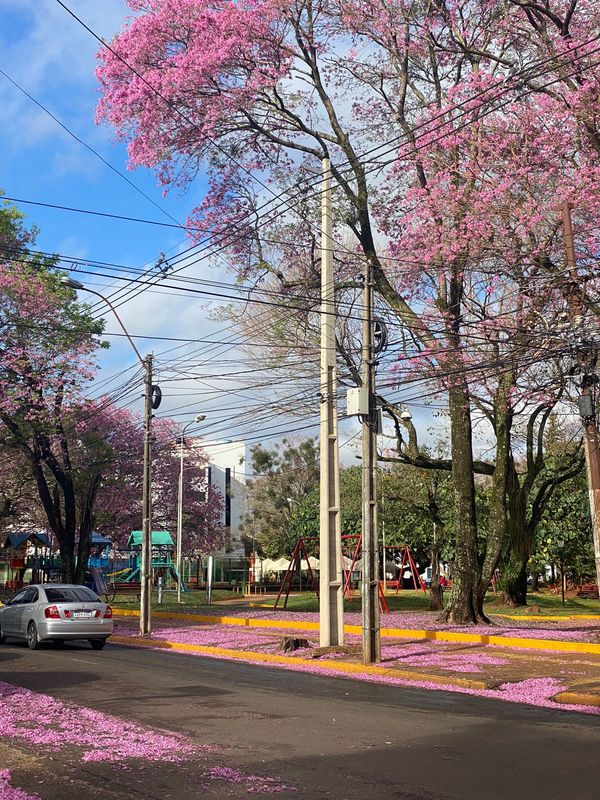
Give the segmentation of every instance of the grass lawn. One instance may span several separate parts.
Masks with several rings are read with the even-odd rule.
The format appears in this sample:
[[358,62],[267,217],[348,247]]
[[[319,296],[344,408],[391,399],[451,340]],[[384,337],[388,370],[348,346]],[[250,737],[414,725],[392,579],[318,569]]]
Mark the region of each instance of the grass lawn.
[[[249,603],[256,606],[273,608],[276,598],[254,595],[250,598],[239,595],[228,590],[213,590],[213,607],[206,606],[206,595],[204,590],[183,593],[181,606],[177,602],[175,591],[163,592],[163,603],[158,605],[156,591],[152,597],[152,608],[158,611],[193,611],[203,613],[210,607],[215,612],[215,605],[225,613],[236,613],[248,608]],[[530,593],[528,597],[528,607],[512,608],[496,602],[496,596],[490,593],[486,599],[486,612],[493,614],[521,615],[535,619],[536,613],[532,612],[532,607],[540,608],[539,615],[563,615],[592,614],[600,616],[600,600],[579,599],[575,597],[567,598],[563,607],[560,595],[549,593]],[[392,590],[386,598],[391,611],[400,611],[415,612],[428,610],[429,598],[428,593],[403,590],[396,595]],[[305,612],[316,612],[320,609],[315,593],[308,592],[300,594],[291,594],[285,610],[280,603],[279,609],[282,613]],[[116,609],[139,609],[139,599],[134,595],[116,596],[112,606]],[[345,600],[344,607],[345,611],[360,611],[361,605],[360,596]],[[0,591],[0,602],[12,595],[13,591]],[[220,601],[230,601],[221,605]]]
[[[429,601],[429,594],[421,591],[417,593],[413,590],[402,590],[397,594],[389,593],[386,598],[390,610],[411,611],[423,611],[428,609]],[[319,603],[314,593],[290,594],[288,599],[286,611],[306,612],[319,610]],[[344,611],[360,611],[361,605],[360,596],[344,600]],[[274,607],[275,598],[268,598],[263,600],[257,599],[261,606],[267,606]],[[283,598],[278,607],[282,608]]]
[[529,616],[534,617],[536,613],[532,613],[532,607],[540,608],[540,615],[553,615],[557,616],[579,614],[600,614],[600,600],[581,599],[576,597],[566,597],[564,607],[559,594],[537,592],[528,594],[528,606],[513,608],[495,602],[495,597],[490,594],[486,603],[486,610],[492,613]]
[[[157,611],[169,611],[174,612],[184,610],[200,612],[204,609],[209,608],[206,604],[206,595],[205,590],[181,593],[182,604],[177,603],[177,596],[175,591],[169,592],[163,592],[163,604],[158,604],[157,593],[153,590],[152,597],[152,608]],[[110,605],[115,609],[139,609],[140,601],[136,595],[117,595]],[[242,597],[230,591],[222,590],[212,590],[213,603],[222,600],[230,600]],[[247,603],[240,602],[240,606],[247,607]]]
[[[517,615],[535,617],[531,607],[541,608],[540,615],[600,614],[600,601],[575,598],[567,598],[563,607],[560,595],[541,593],[529,594],[527,607],[513,608],[496,602],[496,596],[490,593],[486,599],[486,612],[491,613]],[[213,602],[225,611],[232,613],[248,608],[249,603],[254,606],[273,608],[275,603],[275,597],[264,598],[258,595],[249,598],[224,590],[215,590],[213,594]],[[205,591],[192,591],[182,595],[182,605],[177,604],[175,593],[163,593],[163,605],[158,605],[155,592],[153,594],[153,608],[157,610],[176,611],[183,608],[201,613],[208,608],[205,602]],[[386,597],[390,610],[412,612],[427,611],[429,604],[429,594],[412,590],[402,590],[397,595],[391,591]],[[317,612],[319,608],[318,600],[312,591],[300,594],[290,594],[285,610],[280,602],[279,609],[282,613],[307,612]],[[139,607],[139,602],[135,596],[125,596],[114,599],[113,607],[132,608]],[[344,601],[344,611],[360,611],[361,605],[360,596]],[[219,601],[230,601],[221,605]]]

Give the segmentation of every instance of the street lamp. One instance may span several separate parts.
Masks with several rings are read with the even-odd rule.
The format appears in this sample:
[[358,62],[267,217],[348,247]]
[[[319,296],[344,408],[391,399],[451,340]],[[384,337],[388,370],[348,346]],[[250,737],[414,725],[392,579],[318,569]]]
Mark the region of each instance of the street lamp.
[[565,591],[564,568],[564,564],[563,551],[565,544],[565,540],[559,539],[561,540],[557,540],[556,545],[560,555],[561,582],[561,592],[562,604],[565,605]]
[[159,407],[161,398],[160,389],[152,383],[153,356],[149,354],[144,360],[139,352],[114,306],[105,296],[95,290],[88,288],[78,281],[68,276],[63,276],[61,281],[64,286],[76,290],[82,290],[96,295],[107,304],[112,311],[136,355],[145,373],[144,443],[143,458],[142,521],[141,574],[140,611],[140,635],[145,636],[151,634],[151,555],[152,551],[151,540],[151,432],[152,410]]
[[181,604],[181,587],[182,577],[181,573],[182,567],[182,530],[183,508],[183,486],[184,464],[184,444],[185,432],[192,424],[204,421],[207,417],[203,414],[198,414],[193,420],[182,427],[180,437],[180,467],[178,491],[177,541],[176,543],[177,551],[177,561],[176,568],[178,581],[177,582],[177,602]]

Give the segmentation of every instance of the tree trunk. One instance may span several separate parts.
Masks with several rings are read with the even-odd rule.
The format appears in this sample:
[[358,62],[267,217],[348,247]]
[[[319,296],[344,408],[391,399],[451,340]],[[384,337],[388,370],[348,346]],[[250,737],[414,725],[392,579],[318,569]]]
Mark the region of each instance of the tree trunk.
[[431,549],[430,553],[432,569],[432,579],[430,589],[430,593],[429,610],[434,611],[443,611],[443,590],[440,583],[440,573],[439,550],[439,546],[435,545]]
[[531,591],[534,592],[538,592],[539,590],[539,572],[535,570],[534,570],[532,574],[532,580]]
[[61,581],[64,583],[74,583],[75,579],[75,561],[73,551],[69,552],[68,546],[63,548],[59,541],[61,570]]
[[82,508],[80,514],[79,538],[75,579],[75,583],[84,583],[86,576],[91,546],[91,540],[93,524],[93,509],[96,497],[101,481],[101,476],[97,473],[93,478],[89,489],[85,496]]
[[478,612],[478,598],[480,582],[480,570],[477,545],[477,531],[473,469],[472,434],[470,405],[467,385],[463,383],[448,390],[451,425],[452,471],[453,485],[453,515],[455,534],[455,558],[453,574],[453,583],[448,604],[443,615],[443,619],[459,624],[477,623],[484,620]]
[[512,607],[527,605],[527,568],[533,545],[533,534],[528,524],[527,517],[528,492],[521,486],[514,464],[511,463],[508,488],[508,501],[509,515],[508,519],[509,533],[506,551],[506,558],[500,569],[500,584],[502,591],[502,601]]
[[518,564],[509,562],[506,566],[507,572],[503,580],[503,599],[506,604],[513,607],[523,606],[527,606],[527,562]]
[[494,423],[496,439],[496,455],[489,514],[489,527],[477,600],[477,613],[485,621],[489,621],[483,609],[486,594],[493,575],[498,566],[506,537],[508,521],[507,502],[509,471],[511,464],[510,446],[512,415],[509,402],[509,395],[514,382],[513,372],[508,372],[503,375],[495,397]]

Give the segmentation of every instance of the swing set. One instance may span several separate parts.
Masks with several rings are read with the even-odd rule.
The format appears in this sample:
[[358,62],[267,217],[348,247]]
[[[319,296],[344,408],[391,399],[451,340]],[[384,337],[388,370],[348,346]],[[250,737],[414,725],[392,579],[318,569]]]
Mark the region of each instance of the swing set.
[[[308,575],[307,587],[319,597],[319,584],[313,566],[315,562],[311,565],[308,543],[320,540],[316,535],[308,537],[301,537],[296,541],[289,565],[284,576],[273,608],[277,609],[283,596],[283,608],[286,609],[295,574],[302,574],[302,562],[306,563]],[[344,598],[353,596],[352,576],[362,554],[362,534],[342,535],[342,550],[343,594]],[[389,549],[401,554],[400,575],[397,583],[396,596],[402,584],[402,576],[406,567],[410,570],[415,590],[427,591],[422,581],[408,545],[386,547],[384,553]],[[378,586],[379,607],[381,612],[390,613],[389,607],[380,580]],[[344,552],[345,547],[350,554],[347,556]]]
[[384,549],[384,562],[385,560],[385,555],[388,550],[392,550],[396,556],[400,555],[400,563],[395,565],[399,571],[398,578],[394,581],[386,580],[388,588],[396,582],[396,590],[395,594],[396,596],[402,587],[404,573],[407,568],[409,570],[414,590],[417,592],[421,590],[426,593],[426,588],[419,574],[418,569],[414,561],[412,554],[408,545],[403,545],[399,546],[386,546]]

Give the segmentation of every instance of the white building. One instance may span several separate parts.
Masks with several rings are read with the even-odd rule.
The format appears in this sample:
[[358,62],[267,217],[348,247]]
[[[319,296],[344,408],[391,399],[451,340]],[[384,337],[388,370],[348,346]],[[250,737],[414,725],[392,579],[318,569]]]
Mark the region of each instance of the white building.
[[193,445],[208,454],[207,482],[218,489],[223,499],[222,523],[226,531],[225,545],[216,555],[227,555],[233,557],[245,556],[244,546],[241,539],[241,524],[246,512],[246,482],[248,467],[248,448],[244,442],[224,442],[212,441],[204,443],[200,438],[193,438]]

